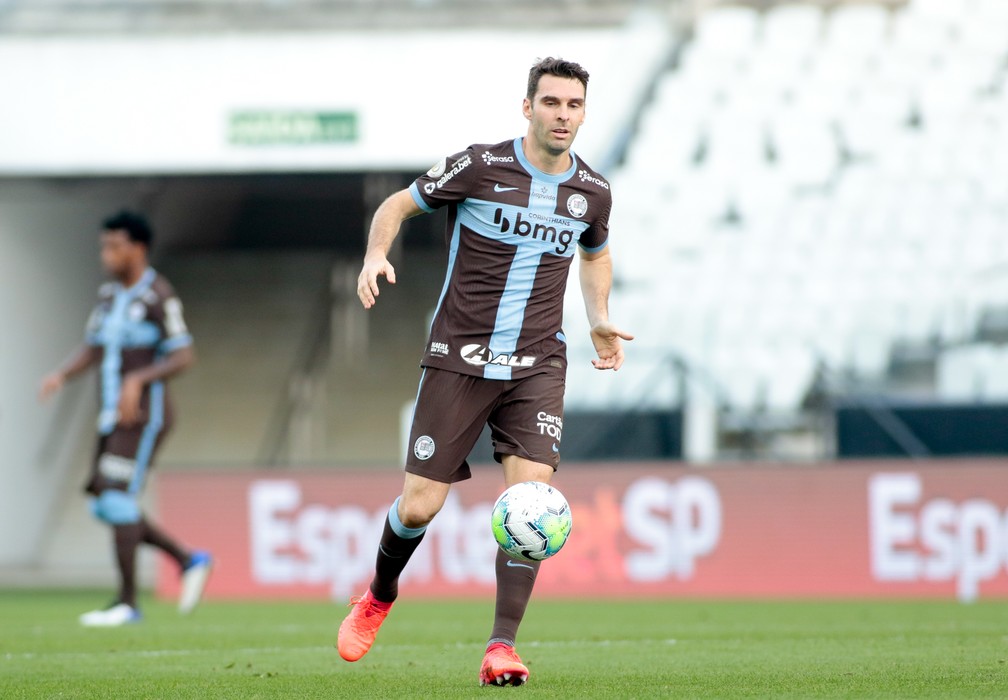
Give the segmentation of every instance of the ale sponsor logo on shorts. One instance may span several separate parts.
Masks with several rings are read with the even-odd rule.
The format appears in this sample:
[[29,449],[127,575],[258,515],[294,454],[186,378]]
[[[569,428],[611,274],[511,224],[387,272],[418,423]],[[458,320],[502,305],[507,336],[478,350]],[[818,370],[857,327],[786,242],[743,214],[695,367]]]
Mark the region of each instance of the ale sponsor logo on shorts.
[[504,353],[496,355],[486,346],[477,344],[469,344],[460,349],[460,354],[463,360],[469,364],[474,366],[497,365],[512,367],[529,367],[533,366],[537,358],[533,356],[526,356],[512,355]]

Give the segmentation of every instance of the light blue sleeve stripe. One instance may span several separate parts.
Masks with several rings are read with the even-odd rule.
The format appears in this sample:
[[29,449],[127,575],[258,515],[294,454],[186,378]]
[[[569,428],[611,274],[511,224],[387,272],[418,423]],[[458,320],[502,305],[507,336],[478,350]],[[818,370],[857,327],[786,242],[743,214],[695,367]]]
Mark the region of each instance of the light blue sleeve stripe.
[[193,337],[189,334],[182,334],[177,336],[167,339],[160,343],[159,348],[162,352],[169,353],[183,347],[191,346],[193,342]]
[[591,248],[584,246],[579,243],[579,247],[585,252],[592,253],[600,251],[607,247],[608,243],[608,239],[600,245],[596,247]]
[[427,213],[431,213],[435,211],[435,209],[431,207],[425,202],[420,194],[415,181],[410,186],[409,191],[416,204]]

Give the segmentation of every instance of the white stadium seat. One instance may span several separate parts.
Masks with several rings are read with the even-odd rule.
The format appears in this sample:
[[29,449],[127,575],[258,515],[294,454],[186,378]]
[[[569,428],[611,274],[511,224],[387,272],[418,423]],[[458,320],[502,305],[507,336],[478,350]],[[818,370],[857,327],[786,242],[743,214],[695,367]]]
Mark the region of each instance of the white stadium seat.
[[[610,177],[618,194],[612,224],[629,242],[617,252],[617,278],[626,285],[613,290],[612,309],[640,334],[623,378],[648,374],[665,348],[716,379],[734,412],[796,411],[813,380],[817,363],[884,385],[894,342],[970,344],[986,309],[1008,306],[1008,234],[1008,126],[1008,90],[989,89],[1004,78],[1003,60],[1008,52],[1008,1],[971,0],[969,12],[946,0],[911,0],[905,5],[841,4],[824,11],[812,3],[774,4],[761,14],[737,5],[703,13],[680,65],[660,76],[623,165]],[[942,353],[933,391],[947,398],[1008,397],[1008,351],[985,346],[980,350]],[[571,387],[570,403],[634,403],[633,393],[606,383],[590,389]],[[681,398],[674,390],[657,387],[636,402],[673,403]],[[571,338],[572,353],[592,351],[585,333]]]

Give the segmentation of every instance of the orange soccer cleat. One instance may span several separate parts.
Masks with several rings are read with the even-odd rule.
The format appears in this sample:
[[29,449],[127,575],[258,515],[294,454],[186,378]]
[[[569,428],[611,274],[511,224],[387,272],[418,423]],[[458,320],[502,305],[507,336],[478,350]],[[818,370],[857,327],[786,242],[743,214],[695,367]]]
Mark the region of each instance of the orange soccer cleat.
[[479,675],[481,686],[490,685],[509,685],[518,686],[524,684],[529,676],[528,668],[524,665],[512,646],[499,642],[492,644],[487,648]]
[[373,644],[379,628],[384,621],[393,603],[385,603],[375,600],[369,589],[363,596],[352,598],[349,604],[352,609],[341,624],[338,634],[337,647],[342,658],[351,662],[359,660],[367,653]]

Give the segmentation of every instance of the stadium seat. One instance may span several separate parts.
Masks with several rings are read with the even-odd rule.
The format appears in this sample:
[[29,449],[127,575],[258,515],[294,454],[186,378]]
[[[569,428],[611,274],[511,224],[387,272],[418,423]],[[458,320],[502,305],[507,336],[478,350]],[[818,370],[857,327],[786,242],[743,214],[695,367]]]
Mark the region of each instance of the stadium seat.
[[823,14],[820,9],[809,3],[781,3],[772,5],[767,11],[763,23],[761,46],[763,50],[788,56],[795,60],[804,60],[819,46],[823,35]]
[[[1004,192],[1008,190],[1008,132],[1003,127],[1008,91],[991,90],[1008,47],[998,43],[1004,3],[975,0],[974,12],[961,12],[942,0],[912,0],[904,6],[859,3],[822,10],[811,4],[775,4],[759,16],[747,9],[704,13],[681,63],[660,76],[621,171],[613,176],[626,210],[612,216],[640,248],[619,252],[618,260],[640,271],[621,274],[624,279],[648,279],[649,296],[614,290],[613,308],[632,321],[651,347],[668,346],[716,379],[734,412],[797,411],[819,362],[882,387],[887,383],[893,344],[968,343],[1008,300],[990,272],[1008,263]],[[667,300],[660,323],[649,321],[655,297]],[[655,275],[657,259],[667,274]]]
[[703,14],[696,27],[691,49],[699,52],[708,58],[714,55],[743,56],[750,53],[758,35],[760,16],[754,8],[740,5],[723,5]]

